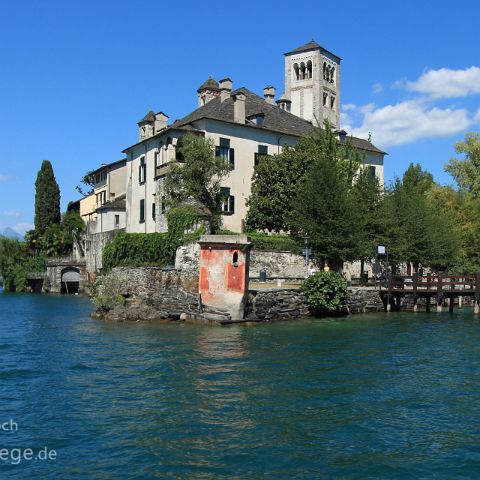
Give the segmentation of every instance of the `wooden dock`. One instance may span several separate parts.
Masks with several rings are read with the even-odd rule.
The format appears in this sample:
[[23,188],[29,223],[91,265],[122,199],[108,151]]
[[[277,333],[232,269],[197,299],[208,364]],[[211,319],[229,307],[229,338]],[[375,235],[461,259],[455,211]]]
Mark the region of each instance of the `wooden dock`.
[[466,275],[446,275],[436,274],[404,276],[389,274],[387,278],[387,284],[380,287],[380,295],[384,304],[385,311],[396,310],[401,310],[401,299],[410,295],[413,299],[413,310],[418,311],[418,301],[421,297],[426,299],[426,311],[430,312],[433,298],[435,303],[437,312],[441,312],[445,303],[448,303],[449,312],[453,312],[455,301],[457,298],[459,307],[462,306],[464,297],[470,297],[473,301],[473,308],[474,314],[480,314],[480,273]]

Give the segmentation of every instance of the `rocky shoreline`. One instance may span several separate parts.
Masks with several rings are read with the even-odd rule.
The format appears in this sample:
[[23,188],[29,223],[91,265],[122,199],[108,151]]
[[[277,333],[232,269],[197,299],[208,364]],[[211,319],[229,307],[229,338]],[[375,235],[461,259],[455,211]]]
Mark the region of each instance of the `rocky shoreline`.
[[[207,323],[224,325],[234,323],[227,312],[203,306],[197,292],[198,278],[193,276],[189,271],[188,276],[177,270],[167,270],[157,267],[143,267],[135,268],[117,267],[100,279],[94,294],[94,302],[98,308],[92,313],[92,317],[114,322],[136,322],[137,321]],[[296,319],[311,316],[304,293],[299,288],[267,288],[250,290],[245,316],[239,323],[252,322],[270,322],[278,320]],[[370,287],[350,287],[344,313],[353,314],[383,311],[383,304],[377,291]]]

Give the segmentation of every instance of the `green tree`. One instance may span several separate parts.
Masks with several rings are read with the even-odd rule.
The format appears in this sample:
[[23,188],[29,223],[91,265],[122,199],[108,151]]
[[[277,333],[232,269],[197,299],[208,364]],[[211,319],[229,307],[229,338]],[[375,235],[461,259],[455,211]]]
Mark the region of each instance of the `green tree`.
[[349,142],[339,145],[330,127],[327,123],[324,129],[317,129],[309,139],[310,147],[309,151],[310,167],[307,173],[300,182],[296,198],[293,203],[290,223],[294,234],[299,235],[306,234],[310,236],[313,249],[316,254],[334,264],[338,265],[346,261],[355,259],[358,255],[357,244],[358,231],[357,212],[352,191],[356,173],[362,161],[358,153]]
[[292,201],[296,195],[299,181],[305,173],[306,164],[303,156],[298,154],[302,146],[302,140],[297,149],[285,147],[283,152],[278,155],[262,157],[255,167],[252,183],[252,192],[247,202],[248,211],[246,219],[247,230],[265,230],[278,232],[289,230],[289,219],[292,206]]
[[44,233],[48,226],[60,223],[60,193],[58,185],[56,181],[51,163],[48,160],[44,160],[38,173],[35,185],[36,189],[35,200],[35,216],[34,220],[35,226],[35,230],[40,234]]
[[374,257],[376,248],[382,231],[382,222],[380,217],[382,197],[382,189],[375,173],[367,166],[362,166],[352,186],[352,197],[356,215],[358,228],[357,227],[356,254],[357,258],[361,260],[361,271],[364,271],[364,262],[370,260]]
[[182,139],[181,145],[177,147],[183,159],[181,163],[172,162],[166,177],[165,185],[167,196],[171,205],[178,206],[190,197],[196,200],[209,209],[212,214],[211,228],[213,233],[221,227],[221,210],[223,199],[221,193],[222,183],[228,175],[231,169],[230,165],[223,159],[215,156],[215,150],[213,141],[194,134],[186,134]]
[[93,193],[95,184],[94,181],[93,170],[90,170],[82,177],[81,181],[81,185],[77,185],[75,188],[78,192],[80,194],[83,196],[87,196]]
[[429,193],[435,186],[432,176],[418,165],[411,164],[406,171],[401,181],[398,177],[382,203],[380,217],[383,223],[382,232],[380,236],[381,242],[386,244],[389,250],[389,258],[394,265],[403,262],[412,262],[416,271],[420,264],[440,270],[447,270],[455,264],[458,245],[455,227],[450,216],[445,215],[440,205]]
[[475,197],[480,196],[480,135],[476,132],[470,132],[466,134],[464,141],[457,142],[454,146],[456,153],[465,155],[465,159],[452,158],[445,166],[445,170],[452,175],[458,185],[461,189],[471,193]]

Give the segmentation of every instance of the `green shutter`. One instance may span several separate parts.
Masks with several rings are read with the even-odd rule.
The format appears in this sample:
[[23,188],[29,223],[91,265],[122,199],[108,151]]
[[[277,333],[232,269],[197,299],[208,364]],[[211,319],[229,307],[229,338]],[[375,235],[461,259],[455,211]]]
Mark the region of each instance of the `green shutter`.
[[235,209],[235,198],[234,196],[230,196],[228,202],[229,200],[228,210],[230,213],[234,213]]

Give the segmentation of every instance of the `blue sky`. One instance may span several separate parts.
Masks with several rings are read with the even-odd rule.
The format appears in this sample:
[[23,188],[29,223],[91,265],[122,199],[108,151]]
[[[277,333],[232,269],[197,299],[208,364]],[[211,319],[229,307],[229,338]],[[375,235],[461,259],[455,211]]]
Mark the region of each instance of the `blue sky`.
[[323,46],[343,58],[341,88],[342,126],[355,135],[364,136],[371,132],[374,143],[388,152],[385,170],[387,181],[403,173],[410,162],[418,162],[441,183],[451,183],[450,177],[443,172],[443,166],[454,153],[453,146],[469,130],[479,130],[480,68],[480,3],[473,1],[343,1],[330,8],[331,2],[298,0],[294,2],[268,1],[218,2],[178,2],[96,1],[68,2],[51,0],[47,2],[27,0],[20,3],[1,1],[0,56],[2,71],[0,83],[0,230],[9,225],[22,233],[33,225],[34,179],[43,159],[51,160],[62,194],[62,208],[78,197],[75,186],[86,171],[122,157],[121,150],[137,141],[137,121],[150,109],[167,113],[172,121],[196,108],[196,89],[211,74],[217,79],[229,75],[235,87],[244,86],[260,94],[265,85],[274,84],[279,95],[283,89],[283,53],[314,39]]

